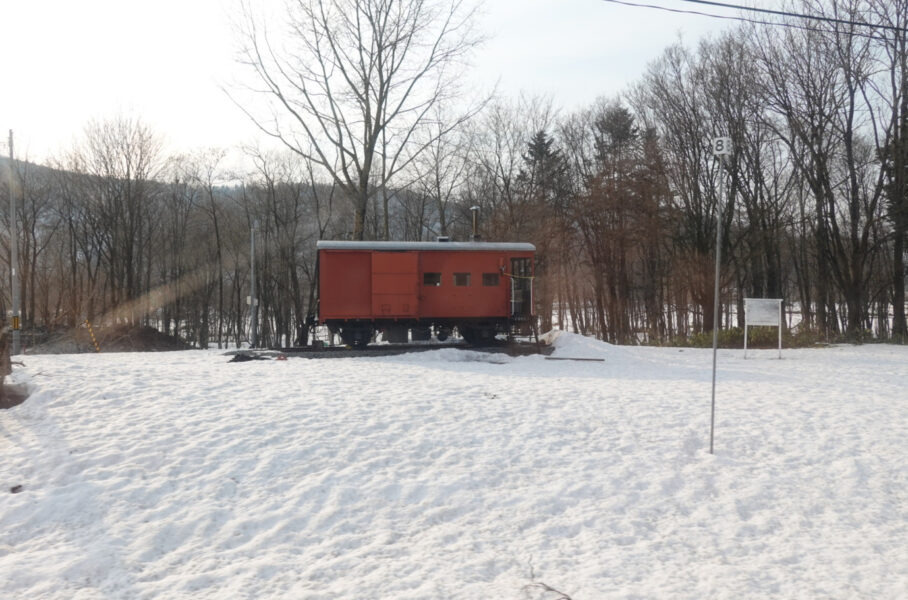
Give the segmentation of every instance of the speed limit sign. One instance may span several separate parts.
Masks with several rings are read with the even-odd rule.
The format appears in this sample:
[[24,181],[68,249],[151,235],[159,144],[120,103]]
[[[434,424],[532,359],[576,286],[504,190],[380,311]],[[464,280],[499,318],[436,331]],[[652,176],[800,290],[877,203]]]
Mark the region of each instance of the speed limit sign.
[[717,137],[712,139],[712,153],[715,155],[727,155],[731,154],[732,145],[731,144],[731,137]]

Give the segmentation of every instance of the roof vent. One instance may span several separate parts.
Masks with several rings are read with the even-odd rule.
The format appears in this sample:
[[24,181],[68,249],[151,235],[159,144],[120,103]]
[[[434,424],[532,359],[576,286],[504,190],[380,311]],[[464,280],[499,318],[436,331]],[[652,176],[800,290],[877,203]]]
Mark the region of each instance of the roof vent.
[[449,236],[438,236],[436,239],[437,242],[449,242],[450,240]]

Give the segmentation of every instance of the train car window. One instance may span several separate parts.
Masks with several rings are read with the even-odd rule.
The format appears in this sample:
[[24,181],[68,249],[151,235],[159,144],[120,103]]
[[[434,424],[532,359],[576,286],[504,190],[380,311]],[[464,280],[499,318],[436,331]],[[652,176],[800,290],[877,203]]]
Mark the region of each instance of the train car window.
[[530,259],[526,258],[513,258],[511,261],[512,275],[516,277],[531,277]]
[[483,273],[482,280],[482,285],[489,287],[494,287],[499,285],[499,273]]
[[425,286],[441,286],[441,273],[425,272],[423,278]]
[[454,285],[460,287],[465,287],[470,285],[470,273],[454,273]]

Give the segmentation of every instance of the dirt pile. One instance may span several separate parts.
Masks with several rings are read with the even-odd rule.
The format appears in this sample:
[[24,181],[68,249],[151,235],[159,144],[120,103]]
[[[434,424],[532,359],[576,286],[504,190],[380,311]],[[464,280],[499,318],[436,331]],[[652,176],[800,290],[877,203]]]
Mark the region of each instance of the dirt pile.
[[124,325],[110,327],[96,327],[91,330],[86,326],[47,336],[47,340],[27,350],[27,354],[50,354],[99,352],[145,352],[172,351],[192,349],[191,345],[176,337],[164,334],[151,327]]

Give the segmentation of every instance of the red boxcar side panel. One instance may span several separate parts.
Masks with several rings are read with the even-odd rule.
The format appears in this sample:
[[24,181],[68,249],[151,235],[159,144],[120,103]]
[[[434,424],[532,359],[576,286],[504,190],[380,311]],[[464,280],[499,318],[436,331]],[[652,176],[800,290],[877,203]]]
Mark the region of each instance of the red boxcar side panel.
[[415,318],[418,314],[418,261],[419,253],[414,251],[398,252],[377,252],[372,252],[372,300],[371,309],[374,318]]
[[[420,315],[426,318],[464,318],[507,317],[509,309],[509,279],[502,274],[502,267],[508,268],[508,254],[500,252],[481,252],[435,251],[421,253],[421,273],[441,273],[441,284],[437,286],[422,285]],[[483,277],[485,273],[498,275],[498,286],[483,286]],[[455,277],[456,273],[469,274],[469,286],[455,286]]]
[[371,318],[371,271],[371,252],[322,250],[319,257],[319,271],[320,319],[338,319]]

